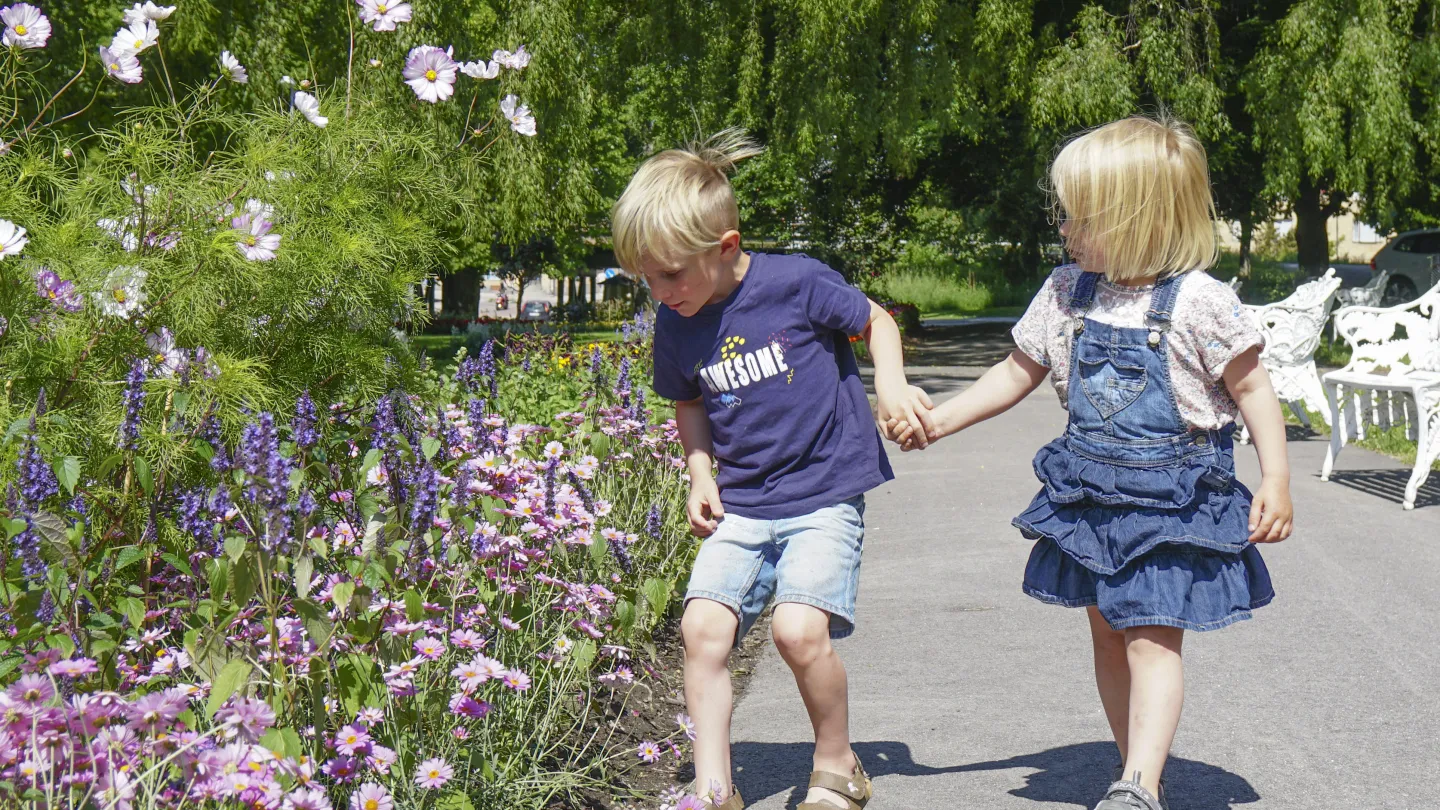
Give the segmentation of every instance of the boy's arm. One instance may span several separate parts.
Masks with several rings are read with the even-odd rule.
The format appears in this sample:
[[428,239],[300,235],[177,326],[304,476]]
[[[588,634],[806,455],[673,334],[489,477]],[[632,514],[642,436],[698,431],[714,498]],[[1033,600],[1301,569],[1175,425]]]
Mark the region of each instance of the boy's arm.
[[724,513],[717,484],[713,475],[713,446],[709,418],[702,399],[676,402],[676,422],[690,477],[690,493],[687,505],[687,512],[692,530],[697,536],[705,537],[713,533]]
[[891,428],[892,422],[921,427],[912,436],[922,449],[934,432],[930,411],[933,406],[926,392],[909,385],[904,371],[901,335],[897,324],[889,313],[872,300],[870,304],[870,315],[862,335],[866,341],[875,371],[875,387],[877,398],[877,421],[885,438],[899,441],[899,437]]
[[1223,374],[1225,384],[1238,405],[1257,452],[1262,473],[1262,481],[1253,498],[1249,524],[1251,542],[1278,542],[1287,538],[1292,531],[1293,509],[1289,492],[1289,471],[1284,420],[1280,405],[1267,372],[1259,358],[1260,348],[1250,348],[1228,363]]
[[[975,383],[960,394],[946,401],[932,411],[933,429],[930,440],[937,440],[1004,412],[1014,406],[1043,382],[1049,370],[1019,350],[1015,350],[1004,360],[992,367]],[[925,446],[912,434],[899,437],[908,449]]]

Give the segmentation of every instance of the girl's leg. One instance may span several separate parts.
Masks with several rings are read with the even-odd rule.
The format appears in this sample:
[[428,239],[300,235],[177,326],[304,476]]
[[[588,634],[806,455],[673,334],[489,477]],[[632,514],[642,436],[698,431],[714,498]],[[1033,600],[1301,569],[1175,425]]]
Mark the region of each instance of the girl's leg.
[[1087,608],[1092,638],[1096,682],[1107,719],[1118,747],[1122,763],[1125,759],[1128,741],[1129,708],[1131,681],[1125,632],[1113,630],[1094,605]]
[[[829,640],[829,614],[813,606],[795,603],[780,603],[775,609],[772,621],[772,632],[777,648],[793,672],[812,724],[816,741],[813,769],[844,775],[852,774],[856,761],[850,746],[848,726],[848,683],[844,666]],[[842,808],[849,806],[837,795],[821,788],[810,788],[805,801],[830,803]]]
[[1160,777],[1180,719],[1183,702],[1183,666],[1181,652],[1184,630],[1163,626],[1146,626],[1127,629],[1125,635],[1130,674],[1128,744],[1125,759],[1125,777],[1134,780],[1139,771],[1141,784],[1153,794],[1158,794]]
[[703,797],[713,790],[716,802],[722,801],[731,794],[730,728],[733,697],[728,660],[738,626],[738,618],[726,605],[708,599],[698,598],[690,601],[685,610],[681,626],[684,645],[684,677],[686,705],[696,729],[694,752],[697,794]]

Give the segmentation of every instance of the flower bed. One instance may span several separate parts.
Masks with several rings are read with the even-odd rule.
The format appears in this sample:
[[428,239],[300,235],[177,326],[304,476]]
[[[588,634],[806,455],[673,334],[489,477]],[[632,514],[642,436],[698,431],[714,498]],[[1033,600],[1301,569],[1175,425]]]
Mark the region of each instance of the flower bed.
[[[0,732],[1,795],[51,806],[89,801],[120,806],[238,805],[260,807],[539,807],[606,784],[615,767],[679,752],[667,739],[615,750],[610,722],[624,705],[608,692],[644,676],[631,656],[667,612],[693,551],[679,523],[684,493],[673,423],[652,424],[637,385],[647,346],[634,340],[578,350],[537,341],[462,359],[456,374],[422,396],[392,391],[372,407],[301,403],[287,425],[259,413],[234,448],[208,433],[204,420],[186,426],[191,461],[208,472],[169,492],[146,485],[148,513],[93,499],[27,435],[20,462],[16,507],[3,522],[25,574],[6,583],[12,628],[0,664],[10,685],[0,698],[8,722]],[[577,406],[541,427],[508,416],[542,377],[581,381]],[[116,532],[131,520],[145,525],[136,543]]]

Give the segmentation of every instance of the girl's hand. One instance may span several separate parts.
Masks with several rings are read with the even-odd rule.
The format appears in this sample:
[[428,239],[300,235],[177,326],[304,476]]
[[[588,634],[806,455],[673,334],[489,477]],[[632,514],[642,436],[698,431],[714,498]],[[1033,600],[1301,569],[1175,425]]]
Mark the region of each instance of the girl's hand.
[[1250,543],[1273,543],[1283,541],[1289,537],[1292,530],[1293,508],[1288,488],[1288,481],[1266,477],[1262,482],[1253,499],[1249,519]]
[[696,536],[707,537],[715,531],[725,515],[717,484],[712,476],[692,476],[692,482],[687,505],[687,513],[692,531]]

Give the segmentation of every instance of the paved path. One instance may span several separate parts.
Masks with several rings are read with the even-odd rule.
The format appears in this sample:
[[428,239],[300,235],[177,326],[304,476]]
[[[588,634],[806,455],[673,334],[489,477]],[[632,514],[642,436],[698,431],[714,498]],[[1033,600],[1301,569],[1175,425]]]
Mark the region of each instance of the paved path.
[[[1029,547],[1008,524],[1038,487],[1029,466],[1033,451],[1063,429],[1064,415],[1047,383],[1015,410],[920,453],[892,454],[898,478],[870,495],[857,635],[837,645],[850,671],[853,736],[876,784],[875,810],[1091,808],[1117,759],[1094,687],[1084,613],[1043,605],[1021,594],[1019,584]],[[1398,503],[1406,472],[1393,460],[1351,447],[1341,456],[1335,483],[1317,480],[1325,443],[1314,437],[1291,444],[1298,531],[1289,542],[1265,550],[1279,596],[1254,619],[1218,632],[1187,636],[1187,705],[1167,774],[1174,810],[1396,808],[1440,808],[1440,487],[1431,479],[1415,512],[1404,512]],[[752,807],[769,810],[795,806],[810,765],[810,729],[790,673],[771,647],[735,712],[737,783]],[[968,385],[984,368],[936,366],[914,370],[934,392]],[[1240,477],[1252,485],[1259,480],[1253,449],[1238,449]]]

